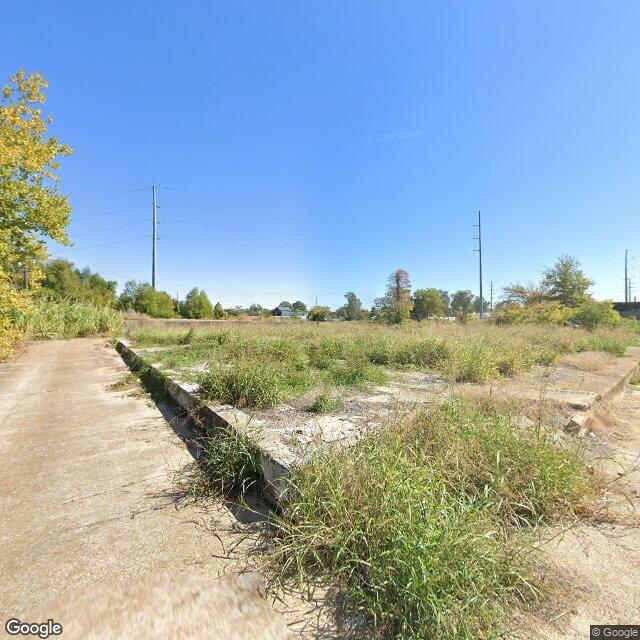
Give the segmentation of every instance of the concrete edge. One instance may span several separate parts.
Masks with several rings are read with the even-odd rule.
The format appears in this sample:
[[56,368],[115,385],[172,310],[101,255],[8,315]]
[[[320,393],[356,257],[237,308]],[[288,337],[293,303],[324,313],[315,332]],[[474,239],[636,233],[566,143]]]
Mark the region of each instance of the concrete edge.
[[637,359],[640,355],[640,349],[632,347],[628,347],[623,357],[635,360],[635,364],[630,367],[626,374],[622,377],[589,407],[582,411],[572,414],[568,422],[565,427],[565,431],[578,437],[585,437],[594,433],[592,428],[593,422],[598,420],[598,413],[602,406],[623,394],[632,378],[640,373],[640,360]]
[[244,412],[229,405],[204,405],[197,395],[198,385],[180,383],[172,379],[158,367],[144,360],[143,356],[130,346],[127,340],[121,339],[116,342],[116,350],[128,366],[133,370],[140,368],[144,364],[165,380],[166,391],[173,401],[187,412],[190,421],[210,433],[219,429],[232,429],[248,437],[259,451],[259,461],[264,481],[263,493],[268,502],[273,506],[280,504],[286,491],[286,482],[291,464],[290,454],[284,445],[276,441],[272,435],[260,432],[261,421],[254,419]]

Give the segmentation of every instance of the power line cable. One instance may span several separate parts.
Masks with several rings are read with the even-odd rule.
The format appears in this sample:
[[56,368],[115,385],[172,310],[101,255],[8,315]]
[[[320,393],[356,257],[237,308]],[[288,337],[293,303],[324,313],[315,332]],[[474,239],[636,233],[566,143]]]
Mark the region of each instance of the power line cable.
[[205,207],[172,202],[163,202],[163,206],[175,206],[194,210],[198,210],[221,213],[227,213],[235,215],[240,215],[270,219],[304,221],[310,221],[313,219],[308,217],[288,216],[279,216],[275,215],[251,212],[234,210],[219,208]]
[[101,213],[82,216],[76,217],[74,215],[72,222],[79,220],[81,220],[93,218],[131,210],[134,209],[139,208],[146,205],[145,203],[141,203],[135,205],[123,208],[117,209],[112,210]]
[[148,218],[146,219],[138,220],[133,222],[97,229],[80,233],[74,233],[73,236],[78,237],[98,233],[112,230],[132,226],[146,222],[152,221]]
[[407,251],[380,250],[360,249],[336,249],[321,247],[297,247],[278,245],[261,244],[227,241],[209,240],[205,238],[195,238],[179,236],[165,236],[160,239],[165,239],[180,240],[196,242],[204,242],[214,244],[233,246],[239,246],[255,248],[268,248],[282,250],[310,251],[315,252],[340,253],[358,253],[379,254],[406,255],[412,253]]
[[98,248],[102,247],[131,242],[142,239],[150,238],[152,236],[150,235],[146,235],[128,239],[110,242],[91,246],[87,247],[74,247],[61,251],[67,252],[76,251],[80,251]]

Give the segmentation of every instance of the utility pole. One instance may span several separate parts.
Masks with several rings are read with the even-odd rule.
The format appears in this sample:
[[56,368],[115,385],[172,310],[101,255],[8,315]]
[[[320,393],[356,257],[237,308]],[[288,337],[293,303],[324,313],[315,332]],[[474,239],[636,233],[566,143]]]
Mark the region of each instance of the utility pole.
[[493,282],[491,279],[490,284],[490,311],[492,317],[493,315]]
[[154,291],[156,288],[156,253],[157,231],[157,215],[156,192],[156,187],[152,185],[152,207],[153,211],[152,222],[153,227],[152,234],[152,287]]
[[479,253],[479,313],[480,319],[484,319],[484,311],[483,307],[484,303],[483,298],[483,289],[482,266],[482,247],[481,224],[481,213],[482,212],[478,211],[478,224],[473,226],[478,228],[478,236],[474,239],[478,240],[478,249],[475,250]]
[[624,303],[628,303],[630,299],[629,285],[628,276],[628,251],[629,250],[625,249],[624,275],[625,281],[625,298]]

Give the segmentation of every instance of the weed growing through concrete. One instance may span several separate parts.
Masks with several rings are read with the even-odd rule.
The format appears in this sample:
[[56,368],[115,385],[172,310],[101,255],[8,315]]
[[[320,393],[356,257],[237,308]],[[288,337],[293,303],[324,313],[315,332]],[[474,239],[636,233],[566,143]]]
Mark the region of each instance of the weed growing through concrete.
[[367,638],[430,638],[475,640],[500,637],[500,622],[512,603],[537,597],[541,588],[531,576],[532,534],[539,524],[580,512],[592,489],[579,451],[561,446],[543,429],[519,429],[505,416],[458,401],[433,408],[363,439],[352,450],[323,452],[292,472],[288,497],[283,513],[275,521],[276,540],[271,560],[275,573],[284,580],[293,576],[303,585],[319,580],[332,583],[344,596],[347,615],[364,618]]
[[241,434],[232,429],[220,429],[214,435],[204,436],[197,441],[199,452],[196,471],[191,474],[188,486],[188,492],[191,497],[198,498],[213,495],[219,495],[229,497],[241,496],[251,489],[258,489],[262,484],[262,472],[259,462],[259,452],[248,434]]

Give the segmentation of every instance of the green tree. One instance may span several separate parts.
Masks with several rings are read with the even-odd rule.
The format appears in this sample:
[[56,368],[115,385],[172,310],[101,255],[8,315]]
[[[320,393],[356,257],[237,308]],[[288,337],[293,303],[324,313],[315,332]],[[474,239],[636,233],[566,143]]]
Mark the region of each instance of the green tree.
[[225,317],[226,313],[222,306],[220,302],[219,303],[218,301],[213,309],[213,315],[214,319],[221,319]]
[[443,303],[444,315],[449,315],[451,310],[451,297],[448,291],[444,290],[439,290],[440,295]]
[[177,315],[175,311],[174,302],[171,296],[167,292],[153,290],[152,286],[145,283],[141,288],[134,305],[135,310],[153,317],[160,318],[173,318]]
[[[480,296],[474,296],[472,305],[473,311],[479,313],[480,309]],[[490,308],[490,303],[484,298],[482,306],[484,312],[488,312]]]
[[336,315],[341,318],[347,321],[353,321],[362,320],[366,314],[362,307],[362,303],[355,293],[350,291],[345,294],[346,304],[336,310]]
[[397,269],[388,277],[387,290],[384,297],[376,299],[372,312],[372,316],[376,319],[392,324],[398,324],[409,318],[412,309],[411,294],[411,284],[409,274],[405,271],[401,269]]
[[544,293],[545,299],[559,301],[563,306],[573,307],[579,305],[590,297],[586,291],[595,283],[585,275],[578,260],[566,254],[559,258],[554,266],[545,270],[542,277],[541,288]]
[[31,297],[41,275],[40,265],[47,255],[45,237],[68,246],[69,242],[66,232],[71,209],[67,197],[59,193],[58,178],[59,159],[72,153],[71,147],[46,134],[52,118],[43,114],[42,106],[46,101],[45,89],[49,86],[46,80],[40,73],[27,74],[21,68],[3,88],[0,102],[0,355],[7,352],[17,334],[12,324],[17,311],[28,311],[31,307]]
[[301,301],[298,300],[293,303],[291,307],[296,313],[297,314],[303,314],[307,312],[307,307],[305,303]]
[[325,306],[313,306],[309,311],[307,317],[308,320],[319,322],[327,321],[331,315],[331,311],[329,307]]
[[153,317],[162,318],[172,318],[176,317],[174,302],[170,295],[163,291],[155,291],[149,283],[139,283],[134,280],[130,280],[125,285],[123,291],[119,297],[118,302],[118,308],[125,310],[133,310]]
[[187,293],[185,300],[180,306],[180,313],[183,317],[191,319],[203,319],[213,317],[213,307],[205,291],[195,287]]
[[413,308],[410,316],[415,320],[421,320],[432,317],[440,317],[444,315],[445,309],[440,292],[434,288],[419,289],[414,292],[413,299]]
[[472,312],[474,297],[470,290],[458,290],[453,295],[451,299],[451,310],[456,314],[462,314],[466,315]]
[[48,260],[44,265],[40,291],[38,295],[54,299],[66,299],[74,301],[85,301],[100,306],[116,306],[116,282],[105,280],[100,274],[92,273],[88,267],[79,271],[70,261],[62,259]]

